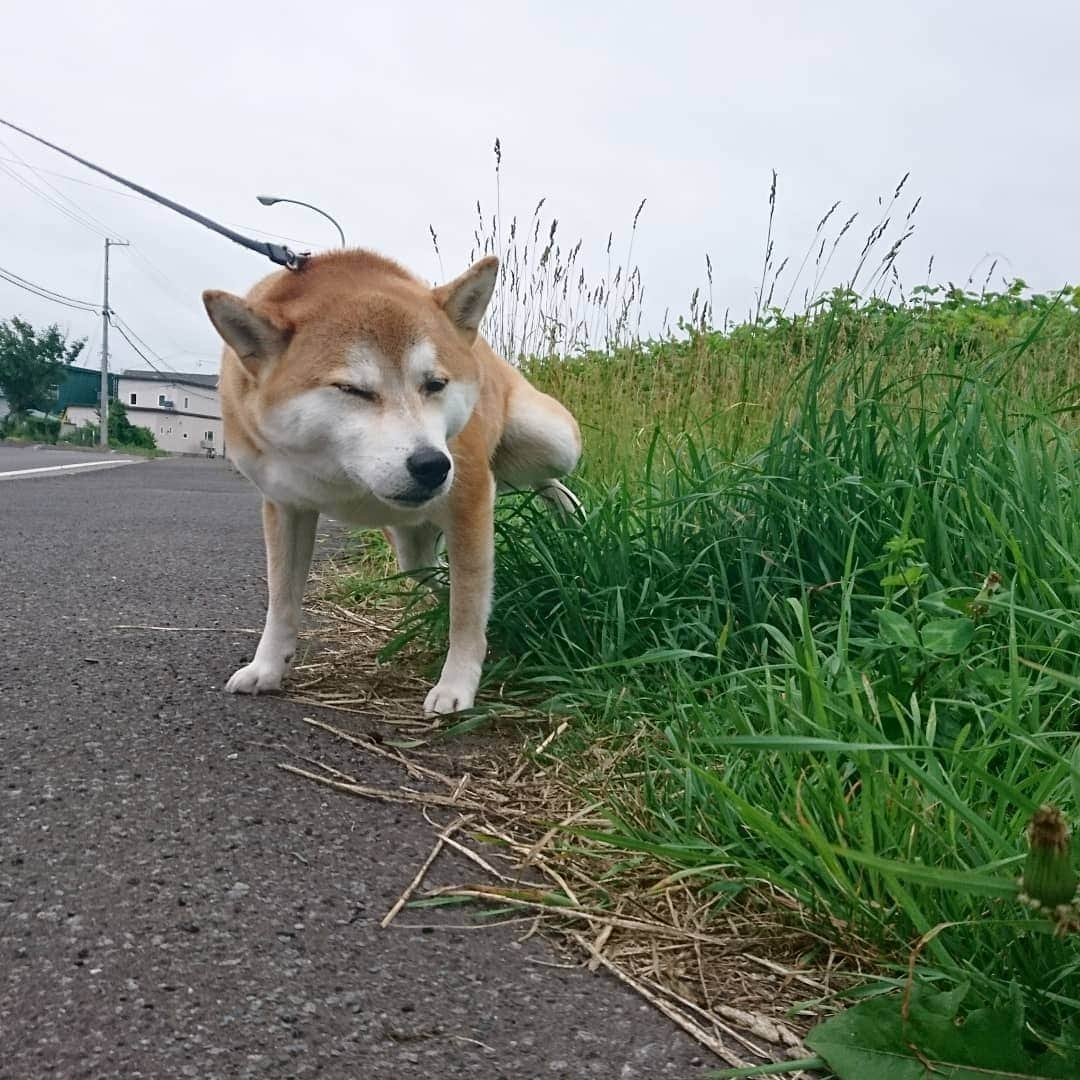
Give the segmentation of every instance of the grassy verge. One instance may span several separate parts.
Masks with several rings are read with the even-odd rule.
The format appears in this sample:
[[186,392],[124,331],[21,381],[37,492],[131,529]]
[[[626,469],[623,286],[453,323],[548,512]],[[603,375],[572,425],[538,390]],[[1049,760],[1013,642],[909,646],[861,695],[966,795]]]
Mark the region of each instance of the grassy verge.
[[[566,531],[528,501],[504,507],[499,520],[498,588],[490,635],[496,659],[487,677],[574,721],[553,751],[583,762],[581,803],[600,801],[609,823],[601,837],[616,850],[647,853],[684,872],[721,912],[744,888],[766,886],[820,942],[819,964],[839,957],[884,977],[902,980],[911,962],[931,984],[972,986],[971,1004],[992,1004],[1019,990],[1026,1007],[1026,1039],[1080,1056],[1080,934],[1061,934],[1014,902],[1026,824],[1039,804],[1054,803],[1074,822],[1080,814],[1080,475],[1070,391],[1080,332],[1075,306],[1010,297],[952,302],[938,310],[859,304],[846,294],[809,319],[535,370],[537,381],[556,390],[594,432],[581,488],[590,513],[581,531]],[[445,611],[425,607],[403,633],[443,640]],[[743,386],[764,403],[754,411],[730,408],[731,388]],[[603,742],[613,763],[599,781],[589,748]]]

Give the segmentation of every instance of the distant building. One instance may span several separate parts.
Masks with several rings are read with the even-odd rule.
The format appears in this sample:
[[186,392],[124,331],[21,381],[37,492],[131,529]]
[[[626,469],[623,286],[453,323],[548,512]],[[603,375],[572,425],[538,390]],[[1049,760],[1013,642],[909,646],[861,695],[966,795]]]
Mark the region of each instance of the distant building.
[[[61,419],[61,434],[67,434],[88,424],[98,425],[99,421],[99,405],[101,381],[100,371],[93,368],[65,365],[63,379],[55,386],[55,396],[49,403],[48,411]],[[110,372],[108,379],[110,399],[115,399],[119,376]]]
[[[47,388],[38,400],[33,401],[28,414],[36,412],[47,418],[59,418],[62,424],[78,427],[84,422],[98,423],[98,404],[100,393],[100,372],[96,369],[64,364],[60,366],[57,381]],[[118,375],[109,374],[109,396],[116,397]],[[0,394],[0,420],[10,412],[10,404]],[[69,409],[73,410],[70,416],[65,415]]]
[[[121,374],[109,373],[109,397],[125,404],[130,423],[150,429],[159,448],[174,453],[224,455],[224,440],[217,375],[127,369]],[[100,372],[93,368],[65,365],[62,376],[41,404],[42,412],[61,419],[61,434],[68,434],[88,424],[99,425]],[[0,419],[6,412],[6,403],[0,397]]]
[[[97,423],[97,410],[100,396],[101,380],[100,370],[94,368],[65,365],[63,371],[63,379],[55,385],[55,395],[49,403],[47,411],[59,415],[71,407],[91,407],[94,411],[93,422]],[[108,377],[109,394],[111,398],[115,398],[117,391],[118,375],[110,373]],[[45,402],[40,406],[45,409]]]
[[132,424],[149,428],[159,448],[174,453],[197,454],[224,454],[224,437],[217,375],[130,370],[123,371],[118,380],[117,397],[123,403]]

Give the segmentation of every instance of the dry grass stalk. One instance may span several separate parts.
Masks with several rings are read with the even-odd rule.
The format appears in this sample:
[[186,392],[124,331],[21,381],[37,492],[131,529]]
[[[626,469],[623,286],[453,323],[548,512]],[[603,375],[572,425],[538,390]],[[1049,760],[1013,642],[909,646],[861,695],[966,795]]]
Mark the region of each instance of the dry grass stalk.
[[[649,856],[629,857],[579,833],[582,828],[600,832],[607,824],[596,804],[581,806],[579,781],[559,759],[545,752],[567,727],[560,723],[527,755],[503,739],[448,743],[440,756],[429,741],[437,727],[416,720],[417,693],[423,682],[400,660],[390,668],[374,661],[393,616],[367,619],[336,604],[317,602],[319,651],[308,657],[298,670],[303,689],[291,695],[306,703],[412,729],[409,749],[392,748],[363,733],[309,717],[305,723],[361,752],[398,763],[424,789],[372,787],[320,762],[309,762],[317,771],[282,762],[281,768],[297,776],[355,796],[459,812],[451,826],[439,828],[432,850],[383,922],[406,930],[415,925],[405,917],[415,899],[453,896],[528,912],[526,938],[538,932],[568,948],[589,970],[608,972],[633,989],[719,1058],[736,1066],[742,1064],[732,1045],[758,1058],[791,1056],[815,1015],[806,1011],[795,1021],[785,1020],[785,1013],[811,990],[814,997],[826,996],[838,981],[835,972],[804,972],[799,959],[814,939],[797,925],[798,906],[788,916],[774,898],[751,896],[726,908]],[[492,879],[422,890],[424,880],[440,853],[458,855]],[[598,777],[613,775],[632,751],[599,744],[578,768]]]
[[483,810],[482,804],[465,801],[442,795],[410,791],[406,789],[393,790],[376,788],[319,775],[285,763],[280,763],[278,767],[286,771],[351,794],[388,802],[405,803],[461,809]]
[[575,899],[561,903],[558,895],[534,886],[501,886],[466,885],[441,887],[425,893],[427,897],[453,896],[500,902],[510,902],[517,906],[563,919],[578,919],[597,925],[628,930],[643,934],[667,938],[683,943],[687,941],[726,947],[728,943],[725,939],[658,921],[653,922],[607,914],[602,911],[581,906]]
[[447,837],[445,843],[500,881],[510,883],[514,880],[505,875],[498,870],[489,862],[476,852],[455,840]]
[[454,782],[444,774],[423,765],[394,750],[388,750],[369,739],[345,731],[339,728],[314,718],[304,717],[304,723],[331,733],[336,737],[349,742],[369,753],[398,763],[415,779],[429,779],[449,786]]
[[[732,1067],[736,1068],[745,1067],[748,1063],[733,1053],[716,1037],[663,997],[655,993],[647,986],[624,969],[615,964],[603,954],[595,950],[591,942],[581,934],[574,932],[572,936],[579,946],[593,957],[598,965],[602,966],[620,981],[632,988],[682,1029]],[[757,1056],[765,1057],[762,1050]]]
[[467,816],[461,816],[445,828],[439,835],[431,851],[412,880],[381,921],[379,926],[384,929],[388,927],[409,900],[419,886],[427,872],[435,861],[452,833],[465,825],[471,818]]

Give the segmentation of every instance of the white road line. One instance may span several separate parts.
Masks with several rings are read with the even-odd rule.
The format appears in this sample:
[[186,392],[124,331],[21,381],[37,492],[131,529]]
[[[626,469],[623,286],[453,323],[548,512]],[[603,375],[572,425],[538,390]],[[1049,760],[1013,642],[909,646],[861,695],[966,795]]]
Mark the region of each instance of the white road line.
[[0,472],[0,479],[15,478],[27,476],[61,472],[81,469],[106,468],[135,463],[135,459],[118,459],[112,460],[85,462]]

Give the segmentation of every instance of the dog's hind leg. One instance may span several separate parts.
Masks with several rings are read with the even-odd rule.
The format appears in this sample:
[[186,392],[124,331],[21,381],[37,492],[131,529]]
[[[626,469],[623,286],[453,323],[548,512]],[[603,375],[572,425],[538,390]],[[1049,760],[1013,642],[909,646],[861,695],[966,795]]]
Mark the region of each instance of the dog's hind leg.
[[439,542],[442,535],[441,527],[429,522],[416,525],[387,527],[383,530],[394,549],[400,570],[422,584],[434,588],[437,576],[445,567],[439,555]]
[[523,380],[515,385],[509,397],[503,434],[495,452],[492,465],[500,492],[534,488],[554,511],[567,518],[579,518],[582,506],[578,499],[558,478],[571,472],[578,462],[581,451],[580,431],[571,413],[553,398],[540,392]]

